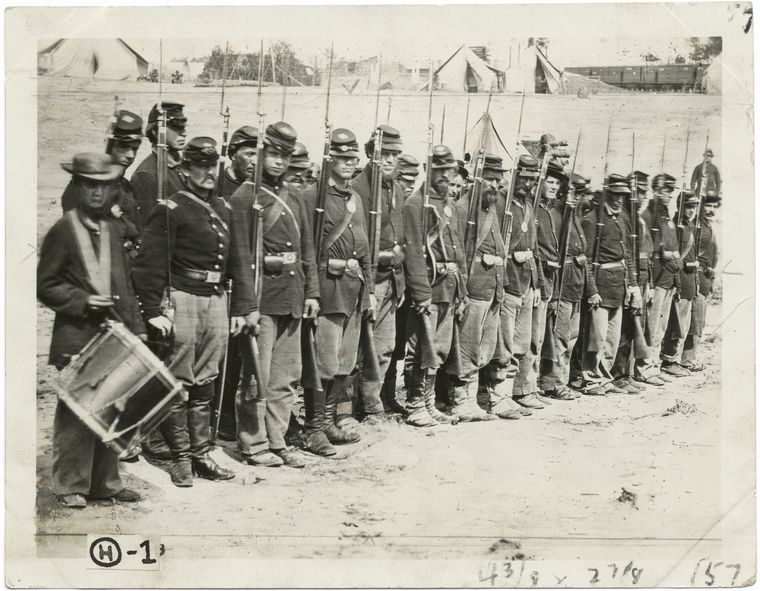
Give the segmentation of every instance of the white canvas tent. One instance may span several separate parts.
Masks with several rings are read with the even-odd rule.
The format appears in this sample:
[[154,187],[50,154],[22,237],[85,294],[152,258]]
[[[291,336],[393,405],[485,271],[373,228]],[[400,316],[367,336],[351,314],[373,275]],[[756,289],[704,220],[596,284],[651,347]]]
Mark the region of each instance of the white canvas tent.
[[562,71],[549,61],[542,51],[529,39],[527,43],[519,43],[515,45],[510,45],[508,66],[505,71],[504,88],[505,92],[552,94],[564,92],[564,77]]
[[[501,92],[503,73],[497,69],[492,67],[475,54],[469,47],[462,45],[434,72],[434,78],[435,90],[440,91],[465,92],[488,92],[492,89],[496,92]],[[428,88],[428,82],[425,82],[419,90],[424,90]]]
[[703,72],[702,77],[700,82],[701,90],[704,94],[719,95],[722,93],[722,64],[720,56],[717,56],[714,60]]
[[38,70],[45,75],[107,80],[134,80],[147,74],[148,62],[122,39],[60,39],[38,53]]

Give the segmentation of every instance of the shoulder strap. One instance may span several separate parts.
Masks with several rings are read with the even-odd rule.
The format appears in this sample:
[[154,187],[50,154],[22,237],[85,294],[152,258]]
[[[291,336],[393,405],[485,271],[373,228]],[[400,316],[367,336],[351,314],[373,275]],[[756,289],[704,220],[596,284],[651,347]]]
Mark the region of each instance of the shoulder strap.
[[89,232],[80,219],[76,209],[67,211],[64,215],[68,220],[73,230],[76,241],[90,284],[99,295],[109,296],[111,292],[111,255],[110,232],[108,222],[101,220],[99,224],[100,234],[99,256],[96,257]]
[[285,211],[289,214],[293,222],[297,232],[300,238],[301,233],[296,216],[286,201],[289,194],[287,186],[283,184],[283,191],[284,195],[282,197],[264,187],[260,189],[275,199],[275,201],[265,215],[263,231],[265,235],[272,228],[279,218],[282,212]]
[[218,221],[225,231],[230,232],[227,223],[222,220],[220,216],[213,209],[210,205],[188,191],[181,190],[177,192],[187,197],[208,211],[211,217]]
[[[346,205],[346,211],[340,223],[336,225],[324,241],[322,248],[322,254],[325,255],[332,246],[344,232],[347,228],[356,210],[356,194],[353,191]],[[353,208],[349,207],[353,203]],[[353,213],[350,209],[354,209]]]

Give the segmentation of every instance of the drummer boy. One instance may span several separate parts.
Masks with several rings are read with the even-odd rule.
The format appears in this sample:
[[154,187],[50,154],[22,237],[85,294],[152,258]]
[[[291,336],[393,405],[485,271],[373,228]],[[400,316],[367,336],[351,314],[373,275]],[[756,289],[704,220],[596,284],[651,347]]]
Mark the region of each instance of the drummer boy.
[[[97,153],[79,153],[62,166],[72,177],[77,196],[77,206],[63,215],[48,232],[41,248],[37,272],[37,295],[40,301],[56,313],[52,336],[49,363],[59,369],[65,367],[101,329],[102,322],[110,317],[119,317],[129,330],[141,336],[146,332],[127,271],[122,227],[106,214],[110,209],[118,180],[125,169],[112,163],[109,155]],[[104,445],[64,403],[58,400],[53,427],[53,482],[58,502],[65,507],[84,508],[88,499],[111,499],[117,502],[135,502],[141,500],[140,494],[124,487],[119,472],[118,455]]]

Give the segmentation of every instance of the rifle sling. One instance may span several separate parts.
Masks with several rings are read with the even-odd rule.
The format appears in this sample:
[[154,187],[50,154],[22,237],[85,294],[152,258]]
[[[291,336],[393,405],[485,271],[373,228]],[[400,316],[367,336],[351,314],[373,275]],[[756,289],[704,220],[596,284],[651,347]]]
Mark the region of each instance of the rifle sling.
[[213,209],[208,203],[202,200],[188,191],[181,190],[177,192],[187,197],[205,209],[223,228],[229,234],[229,227]]
[[[346,210],[339,224],[337,224],[327,236],[323,244],[320,259],[324,259],[329,250],[346,230],[353,216],[352,208],[356,212],[356,194],[352,192],[352,193],[346,204]],[[351,203],[355,207],[348,207]]]

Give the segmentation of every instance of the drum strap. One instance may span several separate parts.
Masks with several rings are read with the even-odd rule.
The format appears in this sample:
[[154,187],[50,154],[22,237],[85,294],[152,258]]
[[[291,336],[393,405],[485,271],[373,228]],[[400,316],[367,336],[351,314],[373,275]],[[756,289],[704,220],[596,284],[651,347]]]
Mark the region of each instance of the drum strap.
[[90,282],[99,295],[111,296],[111,259],[110,228],[108,222],[104,220],[99,220],[99,256],[96,257],[91,238],[90,232],[81,219],[77,209],[67,211],[64,215],[72,226],[81,257],[88,275]]

